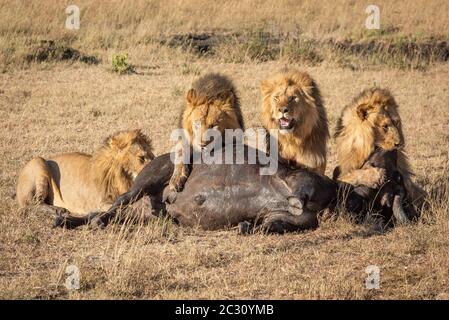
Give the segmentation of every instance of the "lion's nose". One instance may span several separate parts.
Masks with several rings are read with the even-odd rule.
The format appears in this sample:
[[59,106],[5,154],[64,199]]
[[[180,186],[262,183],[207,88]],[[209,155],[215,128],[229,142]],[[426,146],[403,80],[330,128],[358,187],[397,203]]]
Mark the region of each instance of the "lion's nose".
[[283,107],[283,109],[282,107],[280,111],[283,113],[288,113],[289,112],[289,108],[287,107]]

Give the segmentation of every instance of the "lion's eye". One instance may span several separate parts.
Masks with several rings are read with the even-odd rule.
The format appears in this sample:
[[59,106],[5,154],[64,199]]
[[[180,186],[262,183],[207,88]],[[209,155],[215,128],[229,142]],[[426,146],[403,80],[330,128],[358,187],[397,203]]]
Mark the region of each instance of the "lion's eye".
[[389,128],[389,125],[383,125],[382,127],[385,132],[387,132]]
[[277,95],[273,97],[273,99],[275,102],[279,102],[279,95],[278,97]]
[[140,156],[139,159],[140,162],[143,163],[145,162],[146,158],[144,156]]

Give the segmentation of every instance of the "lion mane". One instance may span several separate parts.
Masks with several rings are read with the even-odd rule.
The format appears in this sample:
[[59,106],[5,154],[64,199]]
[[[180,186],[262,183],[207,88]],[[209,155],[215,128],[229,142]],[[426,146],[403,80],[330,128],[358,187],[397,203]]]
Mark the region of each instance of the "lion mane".
[[262,123],[266,130],[279,129],[278,140],[278,149],[280,161],[294,167],[305,167],[324,174],[326,166],[326,147],[329,136],[327,117],[318,86],[309,74],[293,68],[284,68],[277,74],[261,82],[261,90],[263,99],[262,108]]
[[[357,96],[342,111],[340,118],[338,119],[334,137],[336,141],[337,153],[337,159],[340,170],[340,174],[344,175],[356,169],[360,169],[374,150],[376,146],[388,150],[398,148],[398,161],[401,171],[411,173],[410,169],[404,149],[404,139],[401,121],[398,111],[398,106],[393,96],[388,90],[379,88],[370,88],[363,91]],[[394,129],[386,131],[379,127],[383,125],[389,125]]]
[[[185,106],[180,121],[180,125],[184,130],[191,148],[199,150],[206,145],[208,141],[203,140],[205,131],[209,129],[213,129],[219,131],[223,136],[226,129],[244,129],[244,123],[240,105],[240,100],[236,89],[231,80],[226,76],[216,73],[208,73],[198,79],[192,84],[192,88],[187,92],[185,100]],[[179,163],[175,167],[169,186],[172,191],[181,191],[189,175],[190,166],[185,164]],[[178,158],[182,155],[184,146],[181,140],[176,147]],[[199,139],[194,139],[194,130]]]
[[361,168],[376,148],[387,150],[396,149],[398,154],[397,169],[403,177],[405,186],[411,200],[416,204],[422,203],[426,193],[417,185],[413,183],[411,179],[412,173],[405,150],[405,141],[402,129],[402,122],[398,110],[398,105],[390,91],[385,89],[375,87],[364,90],[357,96],[343,110],[338,120],[334,137],[336,141],[337,157],[338,166],[334,172],[334,177],[352,184],[356,181],[362,184],[371,184],[371,182],[363,182],[361,178],[363,174]]
[[49,159],[36,157],[26,164],[19,174],[16,192],[18,201],[20,206],[45,204],[66,209],[74,213],[80,214],[109,207],[119,195],[127,191],[131,185],[134,179],[147,162],[154,158],[150,139],[139,130],[130,130],[118,132],[105,139],[101,147],[92,155],[76,152],[62,154]]
[[182,114],[180,125],[187,133],[190,142],[193,138],[193,124],[199,120],[203,129],[209,129],[219,125],[219,130],[244,128],[244,123],[240,105],[240,100],[234,85],[228,77],[217,73],[210,73],[201,77],[194,82],[191,89],[187,93],[185,107]]

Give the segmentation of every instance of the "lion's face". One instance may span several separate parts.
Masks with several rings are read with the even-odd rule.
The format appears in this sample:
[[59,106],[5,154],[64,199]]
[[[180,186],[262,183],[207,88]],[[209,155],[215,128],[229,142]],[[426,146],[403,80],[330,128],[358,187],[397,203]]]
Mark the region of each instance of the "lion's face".
[[150,140],[138,130],[133,130],[129,131],[123,131],[113,135],[110,139],[110,146],[113,153],[114,151],[122,167],[126,174],[134,180],[146,164],[155,157],[152,151],[152,148]]
[[189,137],[188,137],[193,147],[199,150],[203,148],[210,143],[213,139],[214,132],[208,130],[213,130],[223,136],[226,129],[236,129],[241,128],[236,113],[232,106],[233,102],[228,100],[204,101],[187,97],[187,106],[183,121],[183,126],[187,131]]
[[311,113],[316,112],[305,100],[298,89],[293,86],[290,86],[285,88],[281,87],[276,88],[272,94],[270,100],[271,107],[270,110],[273,121],[276,122],[281,134],[291,133],[295,127],[299,127],[303,124],[305,119],[309,117]]
[[148,162],[154,159],[154,155],[151,150],[151,147],[147,144],[140,141],[136,141],[130,146],[128,151],[126,154],[125,170],[132,177],[133,181]]
[[388,115],[383,114],[379,114],[376,118],[374,127],[375,131],[375,145],[380,148],[387,151],[397,149],[403,145],[403,137],[401,133],[399,121],[395,121]]
[[316,126],[319,120],[319,111],[315,102],[316,99],[312,96],[312,89],[315,85],[312,79],[307,74],[299,73],[294,73],[290,74],[282,74],[270,79],[262,81],[261,88],[264,101],[263,104],[263,111],[264,125],[270,129],[278,129],[281,135],[292,134],[302,138],[307,137]]
[[384,150],[390,151],[402,147],[404,143],[404,138],[402,132],[401,120],[397,111],[397,105],[393,102],[386,101],[384,102],[378,102],[368,106],[362,105],[358,107],[359,116],[365,117],[372,125],[374,136],[374,145]]

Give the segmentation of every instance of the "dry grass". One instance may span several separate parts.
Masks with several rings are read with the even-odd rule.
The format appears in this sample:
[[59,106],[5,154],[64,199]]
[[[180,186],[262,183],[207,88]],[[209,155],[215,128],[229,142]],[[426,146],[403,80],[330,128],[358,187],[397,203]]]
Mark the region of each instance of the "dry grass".
[[[232,0],[221,2],[202,0],[179,1],[175,0],[162,1],[136,0],[131,3],[124,1],[92,1],[80,0],[76,2],[81,11],[81,28],[77,31],[64,29],[66,16],[65,9],[72,1],[49,0],[45,1],[27,1],[0,1],[2,16],[0,20],[0,70],[8,69],[13,65],[24,64],[25,58],[41,40],[55,40],[61,44],[68,45],[87,53],[96,55],[103,60],[110,61],[113,52],[118,50],[127,51],[136,63],[154,60],[170,61],[175,52],[160,45],[165,39],[182,34],[209,32],[247,35],[242,38],[231,39],[218,49],[221,61],[243,62],[259,58],[261,53],[275,59],[283,57],[297,61],[309,60],[313,63],[325,58],[343,65],[348,65],[346,56],[350,53],[345,51],[335,57],[318,44],[315,52],[311,52],[307,42],[298,44],[297,39],[377,39],[393,39],[393,43],[423,39],[431,37],[447,41],[449,34],[449,1],[435,0],[430,4],[424,0],[416,0],[398,3],[390,0],[376,0],[381,12],[381,30],[365,30],[366,8],[372,2],[368,1],[342,0],[337,3],[325,4],[311,0],[301,1],[291,0],[271,1]],[[270,43],[260,37],[261,33],[273,34],[276,39],[285,39],[273,50]],[[374,60],[382,60],[382,54],[376,54]],[[409,65],[395,61],[395,65]]]
[[[50,228],[51,219],[34,211],[20,212],[13,196],[18,169],[34,155],[50,155],[73,150],[92,152],[105,136],[118,129],[139,128],[153,138],[156,155],[170,150],[169,133],[175,128],[184,93],[193,79],[205,71],[221,71],[232,77],[241,93],[244,118],[248,126],[258,126],[261,101],[258,87],[261,80],[285,63],[281,58],[263,62],[245,60],[240,63],[228,63],[217,57],[199,58],[180,49],[144,43],[145,39],[163,33],[201,32],[212,29],[277,28],[287,31],[297,27],[315,37],[340,36],[361,33],[364,17],[364,3],[346,1],[337,7],[317,5],[312,2],[281,1],[262,3],[255,8],[247,1],[225,3],[226,11],[210,1],[170,2],[139,2],[134,5],[79,2],[82,9],[81,29],[76,33],[62,30],[65,5],[55,1],[47,5],[47,10],[37,10],[37,1],[28,6],[15,2],[1,1],[0,48],[12,47],[27,50],[27,43],[49,38],[63,41],[88,54],[96,54],[104,60],[99,66],[80,63],[34,63],[22,65],[15,54],[11,54],[7,71],[0,75],[0,196],[3,200],[0,209],[0,298],[165,298],[306,298],[345,299],[415,298],[422,299],[449,298],[448,240],[449,224],[449,115],[447,103],[449,95],[449,65],[440,63],[428,67],[426,71],[402,70],[379,66],[361,71],[324,64],[304,67],[317,81],[322,91],[332,128],[342,107],[363,88],[376,84],[390,88],[399,102],[411,162],[416,172],[416,179],[429,191],[438,190],[422,220],[416,224],[384,232],[369,223],[356,225],[344,216],[323,220],[318,230],[301,234],[236,236],[235,230],[208,232],[177,227],[164,220],[156,220],[145,226],[112,226],[102,231],[82,229],[71,231]],[[384,22],[400,28],[400,33],[438,34],[448,29],[447,0],[431,4],[417,0],[396,6],[392,1],[377,1],[390,14],[384,17]],[[127,51],[137,73],[122,76],[111,72],[110,57],[120,51]],[[65,266],[76,264],[81,271],[81,289],[69,291],[65,287]],[[381,289],[365,290],[365,267],[377,264],[381,270]],[[334,143],[329,148],[328,175],[335,164]],[[192,3],[201,4],[205,14],[192,10]],[[240,12],[248,8],[252,8],[251,15]],[[106,16],[117,20],[106,23]],[[347,8],[362,13],[359,17]]]

